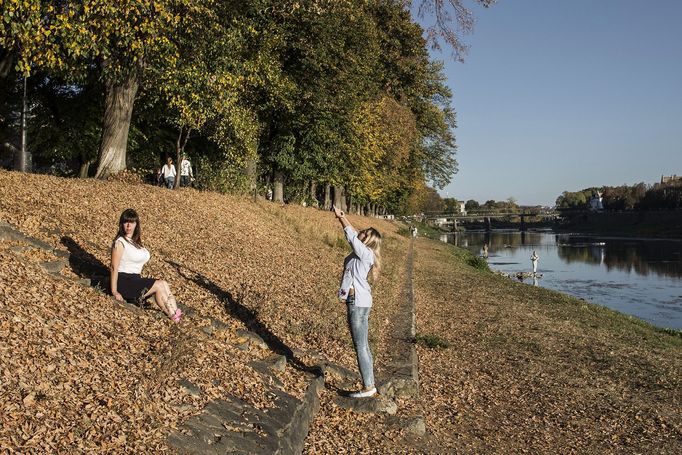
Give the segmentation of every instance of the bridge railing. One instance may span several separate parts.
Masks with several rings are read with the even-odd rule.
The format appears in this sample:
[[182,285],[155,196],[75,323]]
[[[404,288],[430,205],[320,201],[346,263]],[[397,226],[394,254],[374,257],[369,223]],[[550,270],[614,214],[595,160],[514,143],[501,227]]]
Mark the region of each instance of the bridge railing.
[[485,210],[481,211],[477,210],[478,211],[467,211],[466,214],[458,213],[425,213],[424,216],[429,219],[440,218],[460,218],[483,217],[493,217],[516,216],[532,217],[533,216],[558,216],[561,214],[557,211],[510,211],[504,211]]

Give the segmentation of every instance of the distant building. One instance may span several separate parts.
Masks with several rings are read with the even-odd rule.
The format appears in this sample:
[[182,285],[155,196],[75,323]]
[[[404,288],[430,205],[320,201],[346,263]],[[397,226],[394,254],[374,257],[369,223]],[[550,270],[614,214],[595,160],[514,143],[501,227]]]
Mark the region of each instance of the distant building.
[[377,215],[376,217],[380,219],[390,220],[394,220],[395,218],[396,217],[392,214],[386,214],[384,215]]
[[671,186],[675,186],[682,185],[682,176],[673,175],[669,176],[663,176],[662,174],[660,184],[662,185]]
[[604,193],[597,191],[592,195],[592,196],[589,201],[589,206],[590,210],[596,211],[600,211],[603,210],[602,194]]

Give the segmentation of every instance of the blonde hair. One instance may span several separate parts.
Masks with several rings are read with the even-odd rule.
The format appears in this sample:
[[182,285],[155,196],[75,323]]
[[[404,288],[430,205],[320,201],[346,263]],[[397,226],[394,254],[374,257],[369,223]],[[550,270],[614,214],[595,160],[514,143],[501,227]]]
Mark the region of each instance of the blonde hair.
[[377,281],[381,267],[381,242],[382,238],[380,233],[374,228],[371,227],[364,230],[365,236],[363,242],[367,247],[373,251],[374,255],[374,263],[371,270],[373,280]]

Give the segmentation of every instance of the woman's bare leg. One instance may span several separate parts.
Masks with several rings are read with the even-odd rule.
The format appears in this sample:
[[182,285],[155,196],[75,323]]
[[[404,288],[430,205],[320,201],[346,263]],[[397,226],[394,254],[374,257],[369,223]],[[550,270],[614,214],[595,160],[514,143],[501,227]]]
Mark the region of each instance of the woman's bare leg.
[[168,294],[169,288],[166,282],[162,280],[156,280],[155,282],[149,290],[143,297],[144,298],[154,295],[155,300],[160,308],[164,313],[170,317],[172,317],[175,312],[175,309],[171,313],[167,303],[168,301]]
[[170,287],[167,282],[164,281],[162,282],[166,291],[167,298],[166,305],[171,316],[175,314],[177,310],[177,303],[175,298],[171,291]]

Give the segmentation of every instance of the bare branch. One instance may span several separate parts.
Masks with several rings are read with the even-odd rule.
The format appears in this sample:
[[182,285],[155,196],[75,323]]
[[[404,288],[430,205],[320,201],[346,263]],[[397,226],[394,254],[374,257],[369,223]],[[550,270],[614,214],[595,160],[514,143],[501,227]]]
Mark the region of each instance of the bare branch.
[[[464,0],[418,0],[416,9],[418,17],[425,19],[432,19],[435,23],[425,28],[427,42],[435,49],[441,49],[441,41],[446,44],[452,49],[452,57],[458,61],[462,61],[467,53],[469,46],[462,41],[462,37],[473,32],[475,21],[473,14],[464,4]],[[473,0],[485,7],[491,6],[497,0]],[[403,5],[410,10],[416,3],[412,0],[402,0]]]

